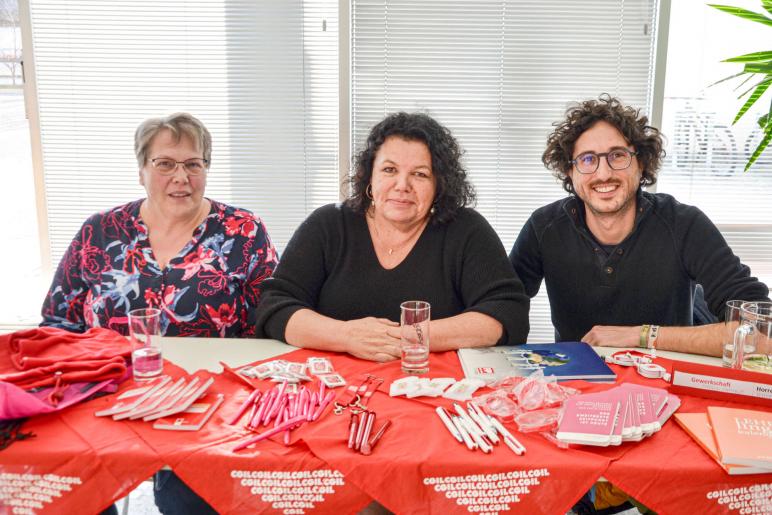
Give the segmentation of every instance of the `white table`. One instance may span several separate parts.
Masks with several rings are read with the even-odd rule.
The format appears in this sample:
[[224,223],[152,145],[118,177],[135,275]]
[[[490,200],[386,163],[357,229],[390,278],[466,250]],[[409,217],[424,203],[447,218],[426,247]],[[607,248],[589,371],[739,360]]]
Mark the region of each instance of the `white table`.
[[169,360],[190,373],[203,369],[216,373],[222,372],[222,366],[218,363],[221,361],[232,367],[236,367],[287,353],[298,348],[272,339],[222,338],[163,337],[161,343],[164,358]]
[[[260,360],[282,355],[297,349],[297,347],[272,339],[220,338],[163,337],[162,342],[164,357],[184,369],[189,373],[202,369],[217,373],[222,372],[221,361],[232,367],[236,367]],[[674,360],[720,366],[722,358],[668,351],[657,351],[656,356]],[[604,357],[620,351],[641,351],[641,348],[592,347],[598,354]]]

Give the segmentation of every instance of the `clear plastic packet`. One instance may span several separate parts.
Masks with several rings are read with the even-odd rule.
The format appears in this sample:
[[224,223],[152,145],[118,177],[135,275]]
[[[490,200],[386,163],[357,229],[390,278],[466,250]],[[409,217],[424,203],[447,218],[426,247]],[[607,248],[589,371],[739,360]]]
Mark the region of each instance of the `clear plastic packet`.
[[560,407],[569,397],[581,394],[581,391],[575,388],[567,387],[555,382],[548,382],[546,391],[544,408]]
[[540,368],[518,384],[513,388],[512,393],[518,404],[523,410],[528,411],[539,409],[545,406],[547,395],[547,382],[544,377],[543,371]]
[[491,389],[495,390],[504,391],[510,394],[514,388],[519,384],[527,378],[518,376],[509,376],[496,381],[488,385]]
[[473,402],[480,407],[487,413],[495,416],[503,420],[511,420],[514,415],[521,413],[515,401],[510,398],[506,391],[502,390],[494,390],[494,391],[474,398]]
[[520,413],[514,416],[514,420],[518,426],[519,431],[523,433],[534,432],[541,432],[550,431],[557,428],[561,415],[562,409],[558,408],[548,408]]

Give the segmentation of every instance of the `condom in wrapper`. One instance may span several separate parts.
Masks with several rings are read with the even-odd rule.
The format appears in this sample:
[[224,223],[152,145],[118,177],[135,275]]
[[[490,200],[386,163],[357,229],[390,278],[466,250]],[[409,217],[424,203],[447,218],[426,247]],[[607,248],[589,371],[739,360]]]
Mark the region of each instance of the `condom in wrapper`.
[[531,432],[536,432],[551,431],[557,427],[561,416],[561,408],[549,408],[525,412],[515,415],[513,420],[517,423],[519,431],[524,433]]

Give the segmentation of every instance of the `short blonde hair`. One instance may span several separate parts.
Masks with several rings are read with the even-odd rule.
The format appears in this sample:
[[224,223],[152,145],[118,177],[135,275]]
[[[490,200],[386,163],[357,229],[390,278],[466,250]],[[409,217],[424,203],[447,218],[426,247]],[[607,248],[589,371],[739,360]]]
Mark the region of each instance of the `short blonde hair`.
[[175,138],[175,142],[179,142],[183,134],[196,143],[198,149],[202,151],[204,159],[211,165],[211,135],[202,122],[188,113],[179,112],[165,117],[147,119],[140,124],[135,132],[134,145],[135,153],[139,168],[143,167],[148,157],[147,153],[150,145],[155,136],[163,130],[169,130]]

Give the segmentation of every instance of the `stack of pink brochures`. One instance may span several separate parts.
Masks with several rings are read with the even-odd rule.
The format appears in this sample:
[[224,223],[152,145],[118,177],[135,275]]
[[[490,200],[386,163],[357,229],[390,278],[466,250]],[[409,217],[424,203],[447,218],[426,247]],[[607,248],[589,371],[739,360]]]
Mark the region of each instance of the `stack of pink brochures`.
[[657,432],[680,405],[680,399],[663,389],[628,383],[624,383],[619,386],[602,392],[579,395],[565,400],[564,411],[556,436],[561,442],[599,446],[618,445],[625,441],[638,441]]

